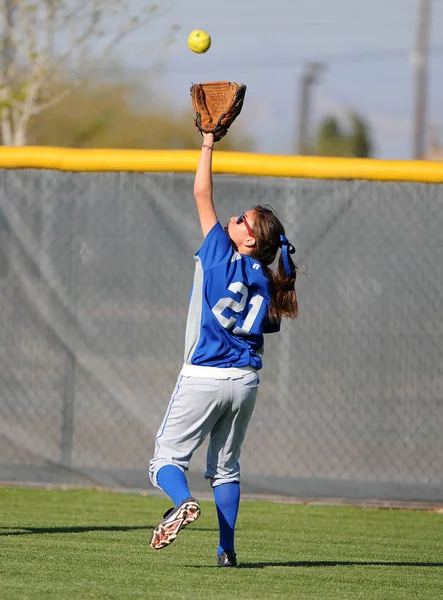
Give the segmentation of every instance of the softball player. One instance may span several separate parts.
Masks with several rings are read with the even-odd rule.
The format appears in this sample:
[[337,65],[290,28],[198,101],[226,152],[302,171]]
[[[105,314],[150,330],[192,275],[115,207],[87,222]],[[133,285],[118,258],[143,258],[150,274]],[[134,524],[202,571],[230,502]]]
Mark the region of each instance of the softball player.
[[[218,221],[213,203],[212,184],[212,154],[214,142],[213,134],[205,134],[194,184],[194,193],[204,241],[195,256],[196,266],[186,328],[184,364],[155,441],[155,453],[150,462],[149,473],[153,485],[163,490],[176,505],[168,511],[152,533],[150,544],[153,549],[161,549],[173,542],[180,531],[199,517],[201,510],[198,502],[189,491],[185,474],[195,450],[210,436],[205,477],[210,480],[213,489],[219,524],[219,542],[216,564],[221,567],[236,567],[237,562],[234,544],[234,530],[240,502],[240,476],[239,457],[246,430],[253,411],[259,384],[258,372],[262,366],[264,333],[279,331],[282,316],[296,318],[298,310],[295,290],[296,268],[291,258],[296,249],[288,242],[282,225],[272,210],[259,206],[230,219],[225,229]],[[269,268],[281,249],[276,273]]]

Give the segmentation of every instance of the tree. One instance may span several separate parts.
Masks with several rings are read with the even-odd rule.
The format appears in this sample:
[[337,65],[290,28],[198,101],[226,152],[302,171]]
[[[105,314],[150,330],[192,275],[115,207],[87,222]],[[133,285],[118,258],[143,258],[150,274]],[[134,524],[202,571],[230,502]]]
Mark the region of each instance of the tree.
[[[82,80],[82,76],[64,81],[68,87],[56,87],[54,81],[61,82],[60,73],[77,73],[80,66],[84,75],[86,66],[94,61],[103,61],[118,44],[135,30],[149,24],[159,12],[157,4],[150,4],[143,8],[136,2],[133,8],[131,0],[0,0],[0,135],[2,144],[19,146],[27,143],[28,126],[31,118],[54,106],[69,95]],[[172,25],[171,36],[178,28]],[[169,37],[162,42],[168,45]]]
[[[191,105],[187,111],[169,107],[164,98],[156,97],[148,90],[135,81],[127,81],[120,73],[107,78],[104,72],[102,78],[79,86],[49,110],[36,115],[32,120],[29,129],[29,142],[34,145],[91,148],[191,149],[201,147],[201,137],[193,125],[193,115]],[[240,120],[234,124],[227,136],[216,146],[218,150],[252,150],[254,145],[252,139],[244,133]],[[61,83],[57,86],[69,87],[69,83]]]
[[373,148],[369,126],[363,118],[354,111],[350,110],[347,115],[347,122],[344,126],[335,116],[328,116],[324,118],[319,127],[317,137],[317,142],[313,153],[322,156],[357,157],[371,157]]
[[348,141],[350,152],[350,156],[359,157],[369,157],[372,155],[373,147],[369,130],[369,126],[365,120],[354,111],[350,114],[351,132]]
[[320,125],[317,138],[317,148],[315,153],[321,156],[346,156],[346,145],[345,134],[344,134],[337,118],[332,116],[325,117]]

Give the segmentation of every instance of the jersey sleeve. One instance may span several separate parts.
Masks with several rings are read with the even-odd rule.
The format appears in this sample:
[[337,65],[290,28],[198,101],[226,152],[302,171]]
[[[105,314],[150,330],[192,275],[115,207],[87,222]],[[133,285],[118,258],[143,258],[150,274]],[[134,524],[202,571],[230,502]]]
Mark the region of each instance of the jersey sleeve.
[[232,246],[230,238],[224,230],[219,222],[217,222],[207,235],[202,245],[195,255],[197,257],[201,260],[203,270],[209,269],[217,265],[231,260],[234,250]]

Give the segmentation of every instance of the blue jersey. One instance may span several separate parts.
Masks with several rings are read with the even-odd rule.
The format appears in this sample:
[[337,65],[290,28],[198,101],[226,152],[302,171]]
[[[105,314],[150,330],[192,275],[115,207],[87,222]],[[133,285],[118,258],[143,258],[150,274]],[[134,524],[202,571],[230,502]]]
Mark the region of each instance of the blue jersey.
[[224,368],[250,366],[259,370],[262,366],[262,360],[264,333],[279,330],[279,324],[271,325],[267,316],[271,297],[271,285],[258,260],[249,256],[240,254],[234,250],[229,237],[218,222],[210,231],[195,256],[197,262],[187,321],[184,359],[186,364]]

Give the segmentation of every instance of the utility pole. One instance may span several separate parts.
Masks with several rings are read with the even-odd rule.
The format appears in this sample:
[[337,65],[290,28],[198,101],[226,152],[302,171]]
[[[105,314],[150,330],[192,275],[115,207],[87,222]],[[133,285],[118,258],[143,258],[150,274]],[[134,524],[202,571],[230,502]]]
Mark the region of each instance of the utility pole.
[[419,0],[419,18],[416,42],[416,47],[413,57],[413,65],[415,69],[415,85],[414,122],[413,155],[413,159],[424,159],[426,148],[427,92],[428,54],[431,0]]
[[318,76],[324,69],[323,63],[317,62],[310,62],[307,65],[305,70],[302,75],[300,85],[299,119],[298,120],[298,137],[297,150],[300,155],[306,154],[308,149],[309,127],[310,104],[311,96],[311,89],[313,84],[318,82]]

